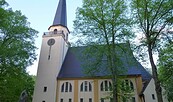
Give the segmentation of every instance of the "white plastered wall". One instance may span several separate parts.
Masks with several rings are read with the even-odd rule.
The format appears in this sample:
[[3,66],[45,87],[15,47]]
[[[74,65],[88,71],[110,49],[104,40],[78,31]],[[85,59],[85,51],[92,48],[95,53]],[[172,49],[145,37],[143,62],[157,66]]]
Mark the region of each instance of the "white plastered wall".
[[[145,98],[145,101],[148,102],[157,102],[157,99],[155,90],[154,81],[155,80],[151,79],[148,85],[143,93]],[[152,94],[154,95],[155,99],[153,99]]]
[[[39,61],[37,75],[36,81],[33,98],[33,102],[44,102],[42,101],[49,102],[55,102],[56,100],[56,93],[57,81],[57,77],[59,73],[62,63],[65,57],[66,53],[68,49],[68,45],[62,36],[63,35],[55,34],[46,34],[48,35],[43,35],[42,44],[41,48]],[[51,32],[52,31],[55,29],[60,30],[64,30],[62,31],[66,34],[68,33],[67,29],[61,26],[57,26],[55,27],[51,27],[49,31]],[[50,47],[47,43],[49,39],[53,39],[51,38],[55,39],[55,44],[51,46]],[[45,86],[46,88],[47,86],[47,91],[45,92],[43,91]],[[48,59],[48,58],[50,54],[50,59]]]
[[[155,88],[154,79],[152,78],[149,83],[144,92],[143,93],[145,98],[145,102],[157,102],[157,98]],[[167,99],[164,94],[162,94],[163,100],[163,102],[168,102]],[[152,93],[153,94],[155,99],[153,99]],[[163,89],[163,91],[164,91],[164,90]]]

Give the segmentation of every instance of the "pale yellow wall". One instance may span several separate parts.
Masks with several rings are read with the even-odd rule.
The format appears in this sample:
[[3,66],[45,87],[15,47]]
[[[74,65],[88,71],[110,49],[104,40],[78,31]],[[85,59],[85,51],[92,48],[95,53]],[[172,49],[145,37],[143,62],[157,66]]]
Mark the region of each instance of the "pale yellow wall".
[[[80,98],[83,98],[84,102],[88,102],[90,97],[93,101],[94,99],[94,80],[89,79],[91,80],[80,80],[78,82],[78,102],[80,102]],[[81,84],[85,82],[86,81],[89,83],[90,82],[92,87],[92,91],[91,91],[83,92],[85,91],[81,92],[80,89]]]
[[[98,89],[98,93],[99,93],[98,97],[98,101],[101,102],[100,100],[101,98],[105,98],[111,95],[111,92],[109,91],[101,91],[100,88],[101,83],[106,80],[111,82],[111,83],[113,82],[109,79],[98,79],[98,87],[97,85]],[[104,102],[110,102],[110,100],[109,99],[105,99]],[[108,83],[108,85],[109,85],[109,84]]]
[[99,98],[99,94],[98,96],[99,91],[97,90],[99,90],[98,87],[98,80],[96,79],[94,79],[94,102],[98,102]]
[[[59,84],[59,88],[58,95],[59,97],[58,98],[59,102],[60,102],[61,99],[63,99],[63,102],[68,102],[70,98],[71,100],[72,98],[72,102],[75,102],[73,101],[74,99],[74,91],[75,93],[74,87],[75,89],[74,84],[75,84],[74,80],[63,80],[65,81],[60,81]],[[63,83],[65,83],[68,82],[72,85],[72,92],[61,92],[61,87]],[[65,86],[64,87],[65,89]],[[68,87],[69,87],[69,86],[68,85]]]
[[[141,76],[136,76],[135,78],[135,82],[137,87],[136,88],[138,96],[141,92],[143,88],[142,77]],[[137,100],[139,101],[137,102],[142,102],[142,100],[139,96]]]
[[[139,95],[142,90],[141,87],[142,89],[142,80],[140,80],[141,78],[141,76],[135,76],[126,78],[122,79],[124,80],[129,80],[133,83],[134,89],[134,91],[130,93],[131,98],[132,97],[135,97],[135,101],[137,102],[141,102],[140,97],[139,99]],[[128,101],[130,102],[130,100]]]
[[[72,99],[75,99],[71,102],[80,102],[80,98],[84,98],[84,102],[88,102],[89,100],[87,99],[92,98],[92,101],[95,102],[101,102],[100,100],[101,98],[105,98],[106,96],[110,95],[110,94],[109,90],[108,92],[101,92],[100,90],[100,86],[101,82],[107,80],[112,81],[109,79],[100,79],[94,78],[96,79],[84,78],[76,78],[74,79],[71,78],[67,79],[58,79],[58,83],[61,83],[61,81],[65,82],[66,81],[71,82],[72,80],[74,84],[73,88],[74,87],[73,97],[75,97]],[[141,90],[142,85],[141,82],[142,84],[141,76],[135,76],[126,78],[125,79],[131,80],[134,86],[134,92],[130,93],[133,94],[131,95],[135,97],[136,101],[137,102],[141,102],[139,97],[139,93]],[[80,86],[82,82],[83,82],[86,81],[92,82],[92,92],[80,92]],[[59,98],[62,95],[59,95],[57,96],[59,100]],[[106,100],[105,101],[105,102],[109,102],[109,99],[108,99]],[[59,92],[59,94],[63,94],[61,93]],[[59,102],[61,101],[57,101]]]
[[74,98],[74,101],[72,102],[78,102],[78,89],[79,85],[78,84],[78,80],[74,80],[74,96],[73,94]]

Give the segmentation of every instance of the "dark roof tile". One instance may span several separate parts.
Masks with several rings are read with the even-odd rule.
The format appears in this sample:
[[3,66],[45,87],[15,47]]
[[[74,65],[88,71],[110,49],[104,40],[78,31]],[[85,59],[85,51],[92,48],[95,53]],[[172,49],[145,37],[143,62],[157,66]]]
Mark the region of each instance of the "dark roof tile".
[[59,0],[59,2],[56,13],[54,19],[52,27],[53,26],[59,25],[67,27],[67,19],[66,6],[66,0]]
[[[76,78],[89,77],[87,76],[89,75],[85,74],[83,65],[84,65],[85,60],[80,57],[84,55],[84,53],[83,53],[87,47],[83,47],[85,46],[81,47],[71,47],[69,48],[64,61],[59,74],[58,77],[59,78]],[[125,67],[125,71],[126,70],[122,75],[141,75],[143,80],[150,80],[151,78],[151,76],[145,69],[134,57],[132,52],[130,48],[130,45],[126,44],[122,45],[128,45],[124,47],[128,49],[125,49],[129,51],[129,52],[125,54],[122,54],[122,51],[121,51],[117,53],[121,53],[122,57],[121,59]],[[108,75],[109,75],[109,72],[105,71],[104,67],[103,66],[105,65],[101,65],[101,68],[104,69],[100,72],[95,73],[94,76],[101,77]],[[132,63],[128,63],[129,60],[133,62]],[[131,64],[134,63],[136,64]]]

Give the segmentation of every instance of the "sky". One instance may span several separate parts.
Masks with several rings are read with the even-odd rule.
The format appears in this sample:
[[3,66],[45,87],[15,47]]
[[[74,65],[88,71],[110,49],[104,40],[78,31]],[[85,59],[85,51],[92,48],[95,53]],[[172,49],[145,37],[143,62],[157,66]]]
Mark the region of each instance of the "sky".
[[[34,40],[36,40],[35,43],[38,48],[39,49],[35,52],[38,54],[37,59],[32,66],[28,67],[27,69],[28,73],[32,75],[36,75],[37,74],[37,70],[39,57],[40,49],[42,40],[42,36],[44,32],[48,32],[48,27],[52,25],[53,23],[54,18],[55,14],[59,1],[60,0],[6,0],[6,2],[10,5],[8,6],[14,10],[20,10],[24,16],[25,15],[27,17],[31,27],[36,30],[39,31],[38,36],[39,37]],[[81,7],[82,3],[82,0],[66,0],[67,12],[67,26],[70,31],[73,31],[73,22],[75,19],[75,14],[77,7]]]

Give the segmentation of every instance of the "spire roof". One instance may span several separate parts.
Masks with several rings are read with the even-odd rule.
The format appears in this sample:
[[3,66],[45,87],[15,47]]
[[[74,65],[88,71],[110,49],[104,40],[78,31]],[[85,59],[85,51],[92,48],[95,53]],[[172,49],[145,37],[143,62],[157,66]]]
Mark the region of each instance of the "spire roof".
[[59,0],[59,2],[56,13],[54,18],[53,25],[51,26],[60,25],[67,27],[67,19],[66,6],[66,0]]

